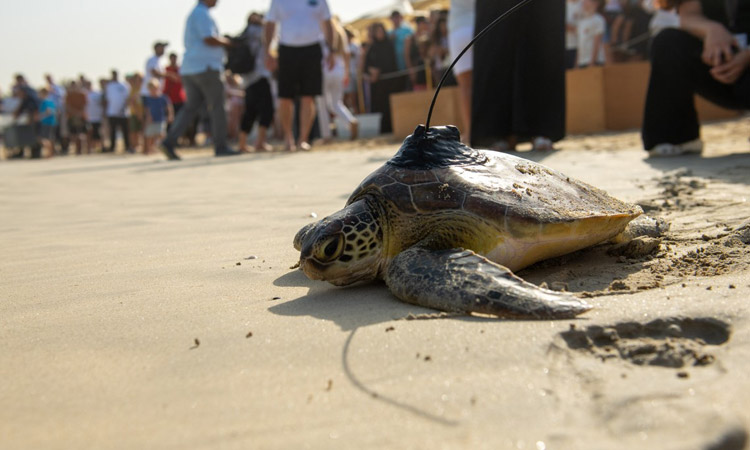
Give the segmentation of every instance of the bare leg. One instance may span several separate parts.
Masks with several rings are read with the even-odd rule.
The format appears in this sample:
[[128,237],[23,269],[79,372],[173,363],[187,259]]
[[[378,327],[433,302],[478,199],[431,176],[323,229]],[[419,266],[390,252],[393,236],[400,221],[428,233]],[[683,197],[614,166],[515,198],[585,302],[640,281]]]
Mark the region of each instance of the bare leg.
[[292,132],[292,120],[294,109],[294,105],[293,100],[284,98],[279,98],[279,113],[283,134],[284,141],[286,150],[295,150],[296,148]]
[[244,132],[245,131],[240,130],[238,134],[238,151],[242,152],[243,153],[247,153],[249,152],[247,148],[247,141],[248,133]]
[[298,146],[305,149],[309,149],[309,137],[316,111],[314,98],[310,96],[302,96],[300,103],[300,130]]
[[461,112],[464,128],[461,133],[467,143],[469,141],[471,134],[471,110],[472,88],[472,71],[468,70],[456,76],[459,88],[459,94],[461,105]]
[[266,141],[267,131],[267,127],[259,126],[257,132],[257,136],[255,144],[255,151],[271,151],[272,149],[270,145]]

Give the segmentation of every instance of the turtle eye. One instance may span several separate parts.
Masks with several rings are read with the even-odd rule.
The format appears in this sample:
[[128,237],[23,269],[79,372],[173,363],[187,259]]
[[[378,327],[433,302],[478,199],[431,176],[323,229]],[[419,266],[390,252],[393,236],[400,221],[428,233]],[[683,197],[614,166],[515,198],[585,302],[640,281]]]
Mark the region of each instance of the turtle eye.
[[316,256],[319,260],[324,261],[329,261],[334,259],[340,254],[343,247],[343,241],[339,235],[334,236],[329,238],[320,245]]

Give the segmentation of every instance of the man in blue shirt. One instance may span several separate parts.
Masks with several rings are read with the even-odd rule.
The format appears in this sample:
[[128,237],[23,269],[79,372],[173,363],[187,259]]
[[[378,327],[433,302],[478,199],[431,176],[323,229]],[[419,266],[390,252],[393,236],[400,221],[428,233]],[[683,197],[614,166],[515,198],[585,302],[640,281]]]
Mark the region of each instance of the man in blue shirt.
[[208,10],[215,6],[219,0],[200,0],[187,18],[184,36],[185,54],[180,72],[187,97],[187,101],[180,111],[162,144],[162,150],[171,161],[181,159],[174,150],[178,139],[192,122],[195,116],[200,110],[203,104],[207,105],[212,125],[212,134],[216,156],[226,156],[240,154],[227,146],[227,122],[224,107],[224,86],[222,81],[224,52],[223,48],[232,45],[230,40],[219,35],[218,29]]

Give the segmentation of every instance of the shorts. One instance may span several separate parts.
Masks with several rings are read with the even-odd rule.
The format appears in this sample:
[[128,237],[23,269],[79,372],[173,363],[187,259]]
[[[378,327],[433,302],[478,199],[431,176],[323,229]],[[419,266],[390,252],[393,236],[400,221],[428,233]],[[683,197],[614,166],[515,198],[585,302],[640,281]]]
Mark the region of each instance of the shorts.
[[[458,28],[452,31],[449,36],[450,56],[451,60],[455,58],[471,40],[474,36],[473,26],[467,26]],[[470,47],[462,57],[458,61],[453,68],[453,73],[456,75],[473,70],[473,47]]]
[[144,132],[145,137],[158,137],[163,135],[165,131],[165,122],[161,121],[159,122],[153,122],[146,125]]
[[40,127],[39,138],[45,140],[53,141],[55,137],[56,125],[45,124],[41,124]]
[[86,132],[86,121],[81,117],[69,117],[67,122],[68,126],[68,130],[70,134],[75,135],[82,134]]
[[91,133],[91,137],[95,140],[101,140],[101,122],[90,122],[88,125],[89,130]]
[[292,99],[298,96],[318,96],[322,94],[322,50],[318,43],[302,47],[279,45],[278,72],[278,97],[288,99]]
[[143,131],[143,121],[140,117],[131,115],[128,119],[129,121],[129,130],[132,132],[138,133],[142,131]]

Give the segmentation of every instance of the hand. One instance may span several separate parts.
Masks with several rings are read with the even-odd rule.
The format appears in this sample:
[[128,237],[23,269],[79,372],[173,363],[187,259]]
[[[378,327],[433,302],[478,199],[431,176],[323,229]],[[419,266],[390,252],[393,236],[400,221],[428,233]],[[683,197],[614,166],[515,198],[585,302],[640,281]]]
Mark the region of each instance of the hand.
[[734,55],[733,50],[733,46],[737,46],[736,39],[730,34],[726,28],[719,24],[717,24],[709,29],[704,40],[702,58],[703,62],[710,66],[715,67],[731,61]]
[[725,84],[734,84],[744,72],[750,64],[750,51],[746,50],[733,56],[728,62],[714,67],[710,71],[711,75],[718,81]]
[[371,67],[369,68],[370,82],[374,83],[378,81],[380,71],[376,68]]
[[277,60],[268,52],[266,52],[264,60],[266,68],[271,72],[275,71],[277,66]]

